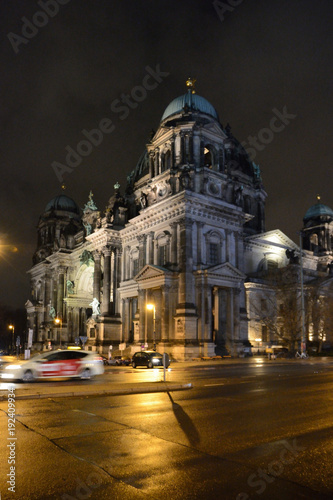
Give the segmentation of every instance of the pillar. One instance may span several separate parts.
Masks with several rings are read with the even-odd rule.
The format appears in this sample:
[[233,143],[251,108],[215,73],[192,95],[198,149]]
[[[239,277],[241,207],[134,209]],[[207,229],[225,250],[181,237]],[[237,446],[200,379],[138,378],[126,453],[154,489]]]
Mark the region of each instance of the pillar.
[[138,236],[139,246],[139,269],[142,269],[144,266],[146,262],[145,260],[146,254],[146,235],[140,235]]
[[101,274],[101,252],[97,250],[94,253],[94,267],[93,288],[93,298],[96,298],[100,303],[100,294]]
[[147,258],[146,263],[152,265],[154,262],[154,234],[155,233],[151,232],[147,235],[147,246],[146,244]]
[[110,273],[111,269],[111,247],[103,247],[104,263],[104,267],[103,290],[103,295],[101,312],[103,316],[108,316],[110,311],[110,305],[111,277]]
[[60,318],[63,318],[63,309],[64,289],[64,276],[65,270],[61,268],[62,269],[59,269],[58,281],[57,292],[57,306],[56,311]]
[[202,248],[203,240],[202,235],[203,223],[201,222],[197,222],[197,266],[201,266],[203,264],[202,259]]
[[169,304],[169,296],[170,286],[168,285],[162,285],[161,288],[162,295],[161,298],[161,338],[162,342],[168,342],[169,338],[169,315],[170,311]]
[[178,265],[177,258],[177,223],[174,222],[170,224],[171,230],[171,263],[173,266],[177,266]]

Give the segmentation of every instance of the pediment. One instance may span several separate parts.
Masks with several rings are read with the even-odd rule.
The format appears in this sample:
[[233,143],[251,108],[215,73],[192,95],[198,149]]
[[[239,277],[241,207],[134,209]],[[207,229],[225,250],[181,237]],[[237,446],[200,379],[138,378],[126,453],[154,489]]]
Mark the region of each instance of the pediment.
[[279,229],[274,230],[247,237],[246,240],[249,243],[261,245],[273,245],[285,248],[291,248],[295,250],[299,248],[295,242],[293,241]]
[[160,139],[160,138],[164,136],[169,132],[168,129],[161,127],[159,127],[159,128],[155,134],[152,140],[154,143]]
[[217,275],[217,274],[223,276],[223,277],[227,277],[235,279],[245,279],[246,277],[247,276],[231,264],[228,262],[225,263],[216,265],[206,270],[210,273]]
[[237,281],[246,279],[246,275],[232,265],[228,262],[216,265],[199,272],[204,272],[208,276],[214,276],[233,281],[237,280]]
[[159,278],[167,276],[172,276],[173,274],[174,273],[165,268],[158,266],[146,264],[134,278],[134,280],[138,282],[141,281],[154,278]]
[[210,122],[210,123],[204,126],[204,129],[208,131],[212,132],[224,139],[226,138],[226,136],[223,132],[218,124],[214,122]]

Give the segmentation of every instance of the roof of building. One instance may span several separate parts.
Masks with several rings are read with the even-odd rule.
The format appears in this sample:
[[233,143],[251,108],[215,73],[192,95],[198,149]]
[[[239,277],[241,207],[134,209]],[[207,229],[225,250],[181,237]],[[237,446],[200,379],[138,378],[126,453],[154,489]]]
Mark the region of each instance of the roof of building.
[[213,117],[218,121],[218,116],[217,112],[210,102],[204,98],[195,93],[192,93],[190,89],[187,93],[176,98],[168,105],[163,114],[161,120],[162,121],[171,116],[177,113],[180,113],[187,104],[189,110],[204,113],[209,115]]
[[45,208],[45,212],[51,211],[52,210],[57,211],[70,212],[76,215],[80,215],[80,210],[78,206],[73,199],[63,194],[61,194],[52,199],[46,206]]
[[307,221],[311,219],[315,219],[323,217],[327,217],[331,218],[332,221],[333,219],[333,210],[329,207],[319,202],[319,199],[318,202],[314,205],[309,208],[306,213],[303,220]]

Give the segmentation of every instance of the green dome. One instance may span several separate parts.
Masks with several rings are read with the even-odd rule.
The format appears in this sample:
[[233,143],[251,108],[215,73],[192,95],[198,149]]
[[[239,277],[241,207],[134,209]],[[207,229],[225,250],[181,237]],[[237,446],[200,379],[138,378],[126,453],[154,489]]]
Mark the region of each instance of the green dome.
[[174,99],[167,107],[164,112],[161,121],[177,113],[180,113],[187,104],[190,110],[199,112],[207,114],[218,120],[218,115],[214,107],[204,98],[196,94],[190,92],[187,93]]
[[45,208],[45,212],[48,212],[52,210],[56,211],[69,212],[74,214],[80,216],[80,210],[78,206],[75,202],[75,201],[65,195],[59,195],[51,200],[46,206]]
[[304,217],[304,222],[314,219],[320,218],[322,217],[329,218],[333,221],[333,210],[329,207],[319,202],[309,208],[306,213]]

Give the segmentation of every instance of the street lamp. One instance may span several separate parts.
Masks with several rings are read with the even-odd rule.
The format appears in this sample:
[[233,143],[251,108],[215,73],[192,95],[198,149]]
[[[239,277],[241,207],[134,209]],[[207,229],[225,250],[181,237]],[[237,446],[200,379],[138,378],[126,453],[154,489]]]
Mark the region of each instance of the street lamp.
[[12,330],[12,342],[11,351],[13,355],[14,349],[14,334],[15,328],[13,324],[11,324],[7,327],[11,330]]
[[301,230],[299,234],[300,236],[300,274],[301,296],[301,327],[302,335],[301,350],[302,354],[306,354],[306,340],[305,321],[305,317],[304,294],[304,282],[303,259],[303,235]]
[[58,317],[57,316],[54,320],[54,321],[57,325],[58,326],[60,325],[59,339],[60,345],[60,349],[61,347],[61,337],[62,323],[62,319]]
[[153,350],[156,351],[156,334],[155,330],[156,314],[155,305],[150,303],[151,304],[147,304],[146,308],[153,311]]

